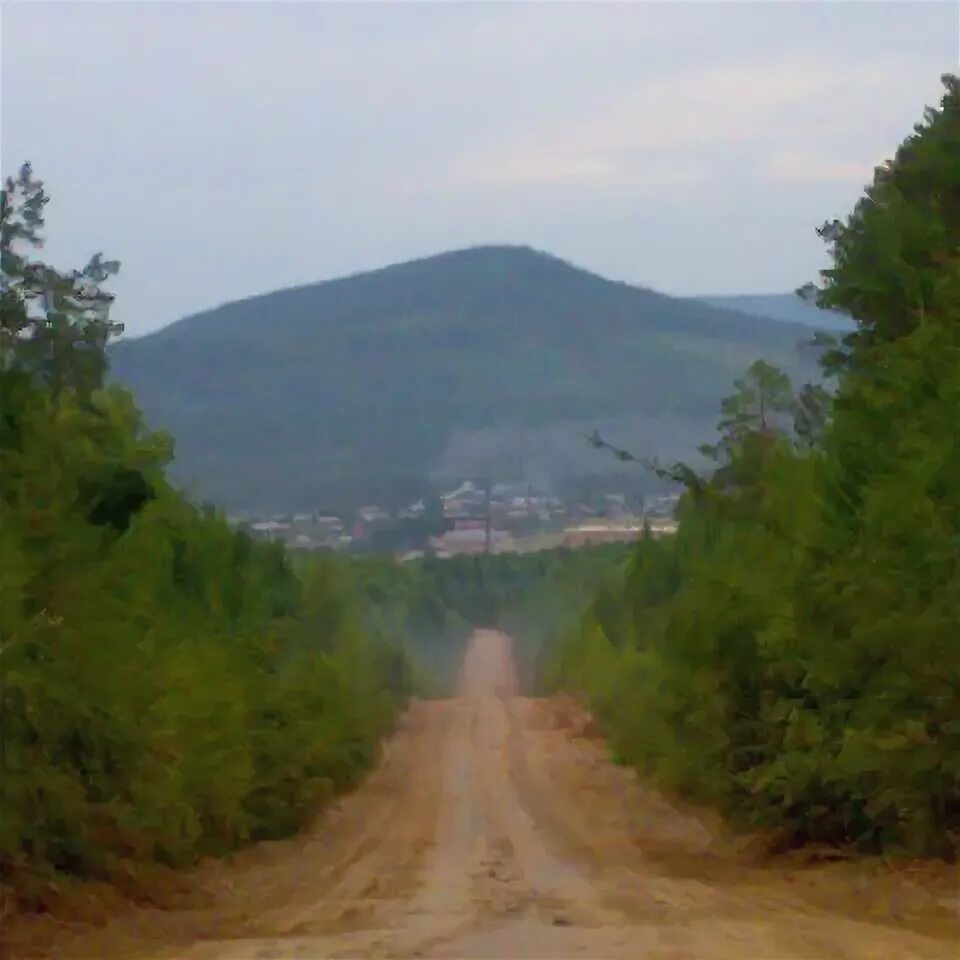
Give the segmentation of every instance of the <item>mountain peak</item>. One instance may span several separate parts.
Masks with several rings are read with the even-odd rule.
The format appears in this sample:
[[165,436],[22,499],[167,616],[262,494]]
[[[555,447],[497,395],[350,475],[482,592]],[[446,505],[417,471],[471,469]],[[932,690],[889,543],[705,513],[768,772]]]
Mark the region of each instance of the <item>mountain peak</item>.
[[749,363],[761,356],[797,371],[797,344],[809,331],[610,281],[529,246],[485,245],[456,250],[347,277],[245,299],[184,319],[156,334],[118,344],[111,352],[115,377],[133,386],[151,424],[170,429],[178,445],[174,474],[203,495],[236,507],[305,508],[357,498],[379,503],[423,496],[431,473],[509,476],[519,462],[561,483],[582,471],[595,474],[599,465],[582,436],[599,427],[643,455],[685,456],[711,436],[719,402]]
[[559,269],[579,273],[587,272],[556,256],[528,245],[516,244],[480,244],[472,246],[445,251],[352,274],[348,276],[329,280],[324,283],[336,283],[378,274],[421,273],[453,269],[461,271],[473,270],[482,271],[493,269],[519,271],[528,270]]

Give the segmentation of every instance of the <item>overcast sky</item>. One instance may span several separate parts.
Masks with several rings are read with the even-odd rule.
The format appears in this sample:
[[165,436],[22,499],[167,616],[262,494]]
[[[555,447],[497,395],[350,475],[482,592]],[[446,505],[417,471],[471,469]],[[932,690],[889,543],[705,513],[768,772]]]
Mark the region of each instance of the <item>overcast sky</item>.
[[785,291],[814,278],[825,257],[814,227],[827,218],[846,216],[876,163],[887,157],[940,92],[939,74],[957,69],[958,3],[397,3],[2,3],[2,155],[4,174],[29,158],[49,189],[47,258],[61,266],[77,266],[98,249],[122,261],[116,316],[136,335],[223,301],[459,247],[500,242],[531,244],[606,275],[678,294]]

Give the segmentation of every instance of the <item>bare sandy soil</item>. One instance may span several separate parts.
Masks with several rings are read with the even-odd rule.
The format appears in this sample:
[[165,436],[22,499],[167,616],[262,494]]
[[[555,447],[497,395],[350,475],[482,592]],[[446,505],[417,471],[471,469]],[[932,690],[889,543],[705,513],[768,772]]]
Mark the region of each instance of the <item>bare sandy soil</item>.
[[498,632],[477,632],[462,667],[457,696],[446,702],[415,703],[384,751],[383,761],[360,789],[326,812],[311,831],[290,841],[257,845],[228,860],[206,863],[190,873],[183,902],[175,910],[127,909],[97,930],[36,920],[13,931],[14,957],[54,956],[63,960],[270,960],[366,957],[499,958],[646,958],[650,960],[817,960],[831,958],[960,958],[960,888],[956,871],[945,867],[890,868],[876,862],[813,864],[799,858],[757,859],[710,821],[644,788],[631,771],[611,764],[582,710],[564,701],[517,698],[509,639]]

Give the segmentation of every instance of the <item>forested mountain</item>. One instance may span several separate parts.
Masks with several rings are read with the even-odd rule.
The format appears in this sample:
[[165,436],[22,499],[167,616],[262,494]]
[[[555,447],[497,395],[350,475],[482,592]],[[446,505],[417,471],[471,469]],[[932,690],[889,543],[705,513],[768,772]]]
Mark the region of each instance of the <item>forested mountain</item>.
[[336,280],[276,292],[235,302],[186,318],[154,334],[118,343],[111,351],[114,376],[134,389],[150,423],[169,429],[176,441],[175,477],[196,494],[235,508],[295,509],[379,500],[390,503],[421,495],[429,474],[489,473],[549,482],[610,468],[590,453],[582,436],[596,427],[644,452],[669,457],[689,454],[712,429],[716,405],[733,378],[760,355],[795,373],[810,366],[798,344],[811,336],[807,326],[776,323],[610,281],[530,248],[501,246],[466,249]]
[[719,309],[735,311],[751,315],[810,326],[816,329],[831,331],[846,331],[852,329],[854,323],[848,316],[832,311],[820,309],[815,305],[801,298],[795,293],[704,296],[697,299]]

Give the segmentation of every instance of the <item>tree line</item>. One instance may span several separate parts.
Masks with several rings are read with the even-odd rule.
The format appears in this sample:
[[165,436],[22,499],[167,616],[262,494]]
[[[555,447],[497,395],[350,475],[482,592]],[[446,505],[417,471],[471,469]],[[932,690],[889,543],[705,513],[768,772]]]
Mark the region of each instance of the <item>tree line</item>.
[[591,702],[621,757],[664,786],[722,807],[734,821],[769,828],[781,843],[827,842],[865,850],[953,856],[960,833],[960,449],[960,80],[946,75],[944,95],[881,168],[847,220],[828,223],[819,230],[832,255],[820,285],[804,291],[822,307],[843,311],[857,323],[848,336],[820,339],[825,383],[794,392],[785,375],[759,361],[723,404],[718,443],[704,448],[714,466],[705,473],[650,464],[685,484],[675,539],[641,544],[615,592],[607,591],[553,649],[549,682],[578,691]]
[[108,341],[121,329],[110,317],[112,297],[103,286],[119,265],[97,256],[82,270],[61,272],[37,260],[48,195],[27,164],[5,183],[0,224],[0,790],[0,886],[37,907],[57,875],[127,879],[142,864],[182,865],[251,840],[290,833],[327,797],[354,782],[374,757],[376,744],[413,688],[409,659],[391,636],[366,614],[351,572],[323,560],[297,571],[280,546],[258,543],[229,527],[217,511],[192,505],[165,478],[173,446],[166,435],[146,431],[131,395],[116,385],[105,386]]
[[359,604],[371,629],[394,638],[406,652],[411,664],[413,688],[419,696],[449,697],[454,691],[457,672],[468,640],[476,628],[502,629],[512,635],[520,682],[525,691],[535,693],[543,687],[541,677],[551,656],[552,639],[574,625],[602,587],[616,585],[634,550],[630,544],[613,544],[575,550],[562,548],[521,554],[509,553],[441,558],[422,557],[399,565],[388,557],[343,558],[339,563],[351,571]]

